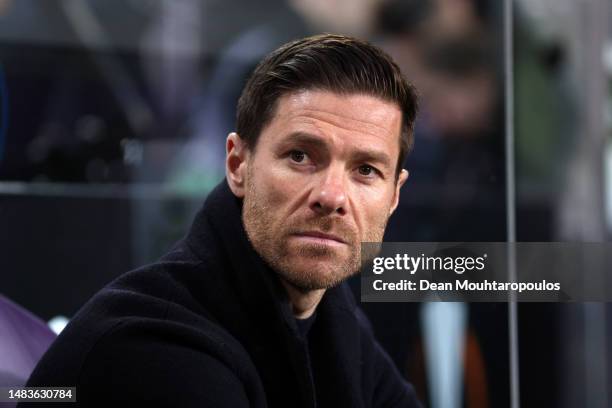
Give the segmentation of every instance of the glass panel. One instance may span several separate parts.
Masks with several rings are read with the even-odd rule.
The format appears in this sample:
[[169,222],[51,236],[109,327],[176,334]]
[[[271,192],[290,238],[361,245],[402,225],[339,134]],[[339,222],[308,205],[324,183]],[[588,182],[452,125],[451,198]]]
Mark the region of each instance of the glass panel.
[[[610,83],[611,73],[608,55],[612,31],[609,0],[583,1],[515,1],[514,59],[515,101],[515,136],[517,189],[516,200],[516,226],[518,241],[603,242],[610,238],[609,198],[610,176],[604,171],[609,162],[608,149],[610,137]],[[570,304],[519,304],[519,341],[521,406],[558,407],[607,407],[610,403],[610,309],[606,303]],[[598,279],[598,276],[584,276],[585,281]]]
[[[437,1],[423,2],[385,1],[380,16],[380,43],[398,62],[410,80],[414,82],[421,95],[421,108],[415,131],[415,148],[405,164],[411,176],[403,189],[399,208],[389,225],[386,237],[388,241],[489,242],[506,241],[505,157],[504,153],[503,2],[477,2]],[[427,303],[421,304],[402,303],[384,304],[365,303],[361,306],[370,314],[373,325],[395,360],[403,363],[427,407],[509,407],[510,397],[508,310],[506,304]]]

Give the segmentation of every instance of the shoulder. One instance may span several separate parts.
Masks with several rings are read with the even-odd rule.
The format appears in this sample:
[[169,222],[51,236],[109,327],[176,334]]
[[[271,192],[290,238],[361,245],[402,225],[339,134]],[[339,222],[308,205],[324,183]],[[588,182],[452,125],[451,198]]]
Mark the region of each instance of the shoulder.
[[159,406],[192,406],[237,407],[248,406],[257,389],[249,378],[249,364],[223,335],[211,331],[195,330],[180,324],[145,321],[141,319],[126,319],[104,334],[91,349],[84,362],[77,379],[80,403],[94,402],[119,403],[132,400]]
[[[109,389],[115,389],[117,395],[142,401],[166,401],[165,406],[191,406],[189,401],[206,401],[211,406],[242,406],[241,401],[257,392],[259,379],[246,351],[215,319],[201,302],[202,294],[197,293],[196,287],[206,287],[210,267],[184,247],[179,247],[157,262],[124,274],[101,290],[79,311],[39,363],[30,380],[29,385],[76,385],[79,389],[79,400],[97,401],[104,398],[116,398],[112,395],[105,396]],[[230,395],[221,401],[213,400],[222,392]],[[171,404],[169,399],[181,396],[190,400],[180,399]],[[225,401],[230,405],[218,405]]]

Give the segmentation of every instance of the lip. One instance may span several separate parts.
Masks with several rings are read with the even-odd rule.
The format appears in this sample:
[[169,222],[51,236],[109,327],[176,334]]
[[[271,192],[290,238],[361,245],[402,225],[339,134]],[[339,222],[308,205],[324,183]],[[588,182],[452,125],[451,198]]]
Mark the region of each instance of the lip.
[[346,242],[340,238],[332,234],[328,234],[317,231],[307,231],[293,234],[293,236],[321,243],[328,244],[346,244]]

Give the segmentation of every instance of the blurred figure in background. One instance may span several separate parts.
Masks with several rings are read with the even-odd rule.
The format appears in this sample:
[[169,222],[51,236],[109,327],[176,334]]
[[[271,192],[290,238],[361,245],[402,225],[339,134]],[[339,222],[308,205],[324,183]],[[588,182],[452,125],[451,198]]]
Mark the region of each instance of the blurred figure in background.
[[[403,203],[401,212],[388,232],[389,240],[397,241],[505,241],[505,227],[503,83],[501,79],[501,33],[495,30],[499,12],[491,2],[442,0],[422,1],[386,0],[379,10],[379,42],[396,59],[407,76],[414,80],[420,92],[422,112],[415,131],[415,151],[406,164],[411,173],[410,192]],[[418,351],[407,358],[407,370],[414,373],[410,377],[427,379],[415,385],[432,407],[475,407],[502,406],[509,398],[504,382],[507,380],[505,310],[494,305],[469,306],[461,303],[430,303],[421,305],[394,305],[394,313],[405,307],[405,324],[416,319],[421,325],[402,337]]]
[[[414,177],[411,182],[419,193],[414,193],[414,200],[402,205],[419,206],[419,220],[407,223],[410,236],[403,236],[404,241],[409,238],[437,241],[501,240],[505,237],[504,210],[503,102],[496,37],[499,33],[492,31],[488,25],[494,11],[475,1],[411,1],[387,0],[380,10],[379,29],[383,46],[398,60],[404,72],[418,84],[423,102],[423,114],[416,125],[415,142],[420,150],[407,163]],[[428,221],[422,220],[425,214]]]

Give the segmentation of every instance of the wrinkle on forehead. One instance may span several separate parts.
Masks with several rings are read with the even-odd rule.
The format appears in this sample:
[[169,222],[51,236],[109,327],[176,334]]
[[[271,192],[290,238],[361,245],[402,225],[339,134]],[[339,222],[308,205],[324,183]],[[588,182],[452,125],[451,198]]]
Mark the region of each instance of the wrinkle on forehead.
[[[303,91],[283,96],[278,105],[284,109],[278,109],[275,116],[277,120],[289,122],[303,122],[317,125],[317,121],[324,122],[338,128],[354,132],[362,132],[378,137],[399,137],[402,117],[400,109],[395,104],[373,96],[362,94],[355,94],[343,95],[329,91]],[[340,101],[343,106],[338,110]],[[285,103],[280,102],[283,98]]]

